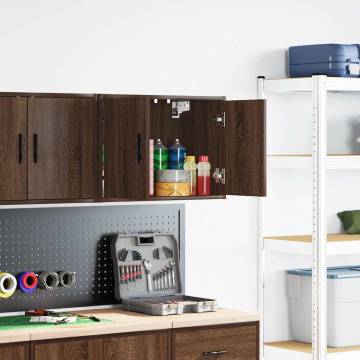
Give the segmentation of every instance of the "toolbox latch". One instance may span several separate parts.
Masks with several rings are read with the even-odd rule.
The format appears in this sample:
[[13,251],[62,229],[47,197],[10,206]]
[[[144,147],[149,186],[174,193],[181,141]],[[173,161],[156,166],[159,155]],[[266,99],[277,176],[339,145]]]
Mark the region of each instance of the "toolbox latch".
[[219,169],[220,168],[216,168],[214,174],[213,172],[213,177],[216,183],[219,184],[225,184],[225,168]]
[[356,76],[360,76],[360,64],[352,63],[350,64],[348,64],[348,71],[350,75]]

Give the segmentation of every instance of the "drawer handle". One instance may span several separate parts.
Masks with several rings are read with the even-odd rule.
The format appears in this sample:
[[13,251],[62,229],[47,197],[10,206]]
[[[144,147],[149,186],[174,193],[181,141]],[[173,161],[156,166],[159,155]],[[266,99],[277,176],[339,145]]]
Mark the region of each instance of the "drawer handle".
[[137,157],[138,163],[141,163],[143,157],[142,150],[142,139],[141,134],[137,134]]
[[21,163],[22,163],[23,157],[23,138],[22,134],[19,134],[18,137],[18,149],[19,147],[18,162]]
[[36,163],[38,162],[38,136],[37,134],[33,134],[33,140],[34,144],[33,151],[33,162]]
[[228,352],[225,350],[220,350],[216,351],[204,352],[201,354],[204,356],[216,356],[225,354]]

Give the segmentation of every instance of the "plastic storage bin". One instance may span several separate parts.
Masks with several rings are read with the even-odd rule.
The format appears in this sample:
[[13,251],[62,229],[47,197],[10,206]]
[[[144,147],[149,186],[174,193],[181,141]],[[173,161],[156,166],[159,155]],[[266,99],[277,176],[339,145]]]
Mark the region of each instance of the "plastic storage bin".
[[314,45],[294,46],[289,48],[289,73],[290,77],[306,77],[319,74],[336,77],[360,77],[360,45],[354,44],[349,45],[343,44],[320,44],[318,45]]
[[[327,332],[327,342],[329,347],[341,347],[356,346],[360,345],[360,266],[348,266],[344,267],[328,268],[327,277],[328,295]],[[312,339],[312,273],[311,269],[287,270],[287,293],[290,304],[290,310],[291,322],[294,339],[301,342],[311,343]]]

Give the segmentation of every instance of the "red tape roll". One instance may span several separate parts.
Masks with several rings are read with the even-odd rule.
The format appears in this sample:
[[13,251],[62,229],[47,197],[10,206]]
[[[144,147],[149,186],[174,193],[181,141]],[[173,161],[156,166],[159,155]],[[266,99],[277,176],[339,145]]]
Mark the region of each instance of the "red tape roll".
[[33,289],[37,287],[38,283],[38,279],[35,273],[33,272],[24,272],[21,277],[21,282],[24,288],[29,289]]

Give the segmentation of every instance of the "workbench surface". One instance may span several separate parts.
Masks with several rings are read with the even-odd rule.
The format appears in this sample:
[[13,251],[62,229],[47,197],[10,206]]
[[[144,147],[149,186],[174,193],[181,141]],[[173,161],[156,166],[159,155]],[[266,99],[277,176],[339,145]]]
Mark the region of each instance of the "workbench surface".
[[158,330],[189,327],[217,325],[248,322],[259,321],[260,317],[258,314],[224,309],[219,309],[215,312],[201,313],[193,313],[180,315],[164,316],[154,316],[125,311],[118,308],[113,308],[109,309],[101,309],[82,311],[77,311],[74,313],[88,315],[92,314],[101,319],[106,319],[112,321],[79,325],[74,324],[60,325],[44,328],[32,329],[0,331],[0,343],[7,343],[44,340],[50,339],[100,335]]

